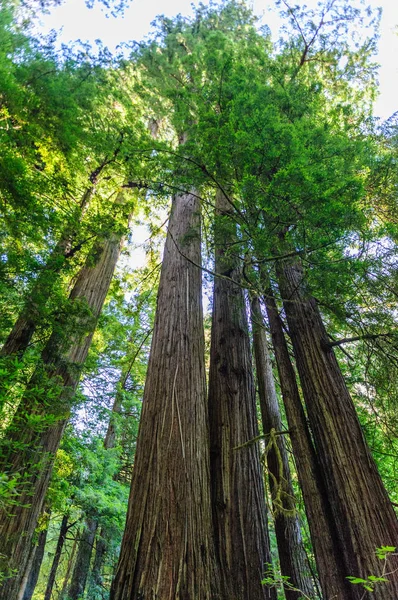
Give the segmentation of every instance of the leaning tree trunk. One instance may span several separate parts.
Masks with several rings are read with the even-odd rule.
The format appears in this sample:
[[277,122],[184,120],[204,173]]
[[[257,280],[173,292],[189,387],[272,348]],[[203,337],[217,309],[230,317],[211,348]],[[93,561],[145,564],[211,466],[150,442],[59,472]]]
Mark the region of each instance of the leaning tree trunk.
[[74,568],[68,595],[68,600],[77,600],[82,597],[83,597],[89,572],[93,547],[98,524],[96,520],[89,517],[86,522],[86,526],[83,532],[79,543],[79,547]]
[[267,565],[271,563],[264,491],[258,441],[250,442],[258,436],[255,393],[244,292],[241,287],[231,279],[239,282],[240,274],[238,264],[228,253],[228,247],[237,242],[236,226],[231,217],[230,206],[224,194],[216,192],[215,269],[220,276],[215,278],[214,284],[209,383],[209,402],[212,504],[217,552],[224,578],[230,583],[234,600],[276,598],[276,591],[261,584]]
[[36,587],[40,572],[41,566],[44,556],[45,547],[47,538],[48,528],[47,526],[46,529],[42,530],[39,535],[37,545],[35,546],[33,559],[30,565],[29,571],[28,575],[26,579],[26,584],[23,591],[22,600],[31,600]]
[[18,504],[12,507],[12,519],[8,507],[0,509],[0,566],[4,566],[7,577],[0,586],[0,600],[15,600],[27,567],[28,551],[47,490],[56,452],[68,420],[74,393],[78,384],[82,366],[87,356],[96,323],[104,302],[124,240],[121,233],[115,233],[105,240],[98,241],[79,274],[70,296],[70,312],[61,317],[42,353],[42,362],[34,374],[5,437],[0,443],[0,467],[10,478],[17,477]]
[[80,248],[80,243],[73,247],[79,222],[87,209],[95,189],[96,181],[93,181],[84,193],[75,213],[70,221],[65,227],[59,240],[52,251],[46,264],[39,274],[19,315],[0,352],[0,356],[4,357],[12,355],[21,358],[28,347],[37,328],[40,323],[40,316],[49,296],[53,291],[59,279],[60,274],[65,264]]
[[[354,406],[327,335],[316,301],[306,291],[303,270],[299,262],[284,261],[278,270],[278,277],[302,388],[312,432],[323,475],[326,491],[336,525],[341,552],[344,559],[346,575],[366,578],[370,575],[381,576],[384,564],[375,554],[376,548],[383,546],[397,546],[398,536],[398,521],[364,437]],[[398,596],[398,562],[396,558],[391,560],[388,571],[393,571],[388,584],[376,583],[372,597],[376,600],[389,600]],[[354,598],[363,598],[363,588],[354,585]]]
[[68,525],[68,516],[64,515],[61,522],[60,531],[55,552],[53,559],[47,584],[44,596],[44,600],[51,600],[52,594],[53,589],[58,568],[67,534],[69,528]]
[[296,375],[291,360],[283,329],[283,324],[271,289],[268,287],[265,299],[272,340],[277,366],[279,378],[296,466],[298,478],[302,493],[322,592],[325,600],[353,600],[353,587],[347,580],[337,539],[337,532],[328,501],[322,478],[321,470],[316,456],[306,417],[304,412],[296,379]]
[[112,600],[215,600],[219,597],[219,580],[213,544],[209,485],[208,424],[207,418],[203,320],[201,294],[200,208],[198,198],[193,193],[174,196],[164,255],[158,294],[156,317],[146,381],[126,525],[119,561],[110,596]]
[[106,167],[115,160],[121,148],[122,138],[113,152],[112,158],[105,158],[89,175],[89,185],[83,194],[79,204],[70,220],[65,226],[60,238],[50,255],[47,263],[40,273],[18,318],[0,351],[0,358],[16,354],[20,359],[29,345],[37,327],[40,323],[40,317],[43,306],[47,303],[48,297],[53,291],[59,280],[59,276],[66,262],[81,249],[82,243],[77,241],[77,232],[79,228],[79,223],[88,209],[91,200],[95,192],[101,174]]
[[[304,547],[296,507],[287,450],[283,435],[278,435],[273,442],[277,447],[271,447],[266,458],[269,472],[269,483],[273,504],[275,532],[277,541],[280,565],[282,575],[289,578],[285,588],[286,600],[297,600],[302,597],[302,591],[310,598],[314,598],[314,588]],[[275,385],[274,378],[260,303],[258,297],[253,297],[251,301],[251,312],[253,343],[263,430],[264,435],[272,435],[283,430],[281,415]],[[270,438],[266,438],[266,445]]]

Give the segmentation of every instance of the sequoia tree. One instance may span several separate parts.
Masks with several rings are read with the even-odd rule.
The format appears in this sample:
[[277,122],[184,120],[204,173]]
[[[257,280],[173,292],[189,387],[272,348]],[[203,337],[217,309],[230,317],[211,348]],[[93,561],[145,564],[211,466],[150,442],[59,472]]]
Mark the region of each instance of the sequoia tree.
[[220,581],[213,542],[210,497],[208,431],[201,290],[200,210],[199,199],[195,192],[174,196],[162,266],[153,336],[147,374],[126,525],[115,579],[111,591],[111,600],[156,600],[182,600],[190,597],[199,600],[214,600],[220,597]]
[[15,482],[15,500],[12,507],[4,506],[0,513],[0,539],[1,561],[7,576],[1,584],[0,598],[6,600],[16,600],[27,566],[32,538],[47,490],[56,452],[68,420],[74,393],[78,384],[81,370],[88,353],[96,324],[104,302],[124,240],[124,228],[119,225],[104,238],[98,238],[70,293],[70,313],[61,316],[42,353],[41,360],[33,375],[7,432],[7,436],[1,442],[1,466],[8,479]]
[[224,576],[231,585],[233,598],[243,600],[249,597],[253,600],[276,597],[274,588],[265,588],[261,583],[267,565],[271,563],[265,504],[265,496],[259,455],[255,392],[253,377],[245,298],[240,282],[240,266],[235,257],[230,254],[229,247],[237,241],[236,223],[233,219],[230,201],[222,191],[217,190],[216,197],[215,249],[215,267],[217,275],[214,282],[214,291],[211,338],[209,384],[209,402],[212,504],[217,553]]
[[301,597],[303,591],[309,598],[314,596],[314,588],[309,570],[309,566],[302,539],[291,475],[288,454],[285,441],[281,415],[278,401],[259,298],[254,296],[251,301],[251,313],[253,344],[260,405],[265,443],[270,446],[266,459],[269,472],[269,485],[273,502],[275,531],[277,539],[279,558],[282,575],[288,577],[285,587],[286,600],[294,600]]
[[[278,267],[278,278],[304,397],[317,453],[322,470],[325,490],[336,526],[336,532],[347,575],[366,579],[369,575],[378,577],[384,574],[382,561],[377,557],[376,549],[384,546],[395,547],[398,537],[398,521],[363,434],[355,408],[340,369],[315,300],[306,287],[303,268],[299,261],[285,260]],[[392,557],[388,582],[376,585],[373,594],[375,599],[386,600],[398,594],[398,571],[395,566],[397,561]],[[361,588],[354,586],[353,596],[358,599],[364,596]]]

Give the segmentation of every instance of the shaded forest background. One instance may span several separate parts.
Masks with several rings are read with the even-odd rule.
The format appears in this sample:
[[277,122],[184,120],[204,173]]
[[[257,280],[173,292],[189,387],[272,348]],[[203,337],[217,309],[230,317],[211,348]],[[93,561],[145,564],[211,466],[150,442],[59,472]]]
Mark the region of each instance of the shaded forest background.
[[[398,398],[397,273],[397,115],[383,122],[373,117],[372,106],[377,93],[376,47],[379,12],[332,0],[312,9],[276,2],[287,26],[274,44],[266,27],[259,29],[247,4],[234,1],[197,9],[193,18],[157,19],[150,37],[117,55],[79,43],[58,48],[55,39],[33,36],[34,3],[0,2],[0,345],[0,534],[0,600],[203,598],[388,600],[398,592],[397,539]],[[171,584],[156,571],[162,561],[152,540],[141,535],[142,556],[131,557],[129,537],[153,528],[165,545],[169,534],[156,515],[171,523],[195,505],[205,508],[191,522],[203,525],[208,546],[193,594],[188,574],[173,573],[185,543],[176,533],[170,557]],[[169,481],[180,485],[181,464],[187,464],[190,445],[194,448],[182,498],[173,504]],[[134,238],[138,225],[147,227],[144,265],[135,267]],[[144,391],[147,410],[140,427],[141,446],[129,499]],[[203,410],[207,379],[210,409]],[[206,297],[202,324],[202,278]],[[141,500],[144,488],[153,502]],[[240,544],[250,559],[240,557]]]

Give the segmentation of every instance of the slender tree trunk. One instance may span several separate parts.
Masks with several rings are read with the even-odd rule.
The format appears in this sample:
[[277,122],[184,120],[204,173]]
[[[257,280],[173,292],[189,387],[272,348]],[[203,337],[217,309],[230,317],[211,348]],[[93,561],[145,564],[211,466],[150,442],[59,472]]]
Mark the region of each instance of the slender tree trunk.
[[[261,584],[267,564],[271,563],[262,472],[257,441],[240,448],[258,435],[255,394],[244,293],[241,287],[225,277],[216,277],[214,283],[209,382],[209,401],[212,503],[217,553],[224,576],[231,586],[232,594],[230,598],[235,600],[257,600],[276,597],[276,591]],[[216,272],[239,282],[240,274],[236,260],[229,256],[227,247],[236,242],[236,226],[230,215],[229,203],[221,192],[217,192],[216,200],[215,261]]]
[[[102,585],[102,577],[101,575],[103,564],[106,554],[110,535],[106,528],[102,527],[97,537],[95,549],[95,556],[92,570],[90,586],[95,589]],[[122,398],[121,389],[125,389],[124,388],[128,375],[127,371],[123,371],[119,382],[120,388],[116,390],[115,398],[110,417],[106,434],[104,440],[104,448],[107,450],[115,447],[116,439],[116,429],[115,416],[121,412],[122,404]]]
[[[376,556],[375,549],[382,546],[397,546],[398,536],[398,521],[364,437],[353,403],[331,346],[315,300],[306,292],[302,266],[297,262],[283,262],[278,268],[278,277],[302,388],[312,432],[324,479],[326,492],[335,522],[342,555],[344,559],[346,574],[366,578],[370,575],[381,576],[384,564]],[[377,600],[385,600],[398,597],[398,562],[392,558],[389,571],[395,570],[388,584],[377,584],[371,597]],[[354,598],[363,598],[363,590],[356,584]]]
[[13,328],[0,351],[0,357],[16,355],[20,358],[24,353],[29,345],[39,323],[42,310],[59,279],[59,275],[67,261],[81,249],[81,243],[76,243],[79,224],[87,210],[94,194],[101,174],[107,166],[115,160],[120,151],[123,140],[122,135],[111,157],[103,160],[89,175],[89,185],[85,191],[74,215],[64,229],[58,242],[52,252],[46,265],[39,275]]
[[69,600],[78,600],[84,593],[89,572],[93,547],[98,524],[96,520],[88,518],[86,522],[86,525],[79,543],[79,547],[74,568],[68,595]]
[[78,210],[71,223],[66,226],[58,242],[51,253],[45,266],[39,274],[20,314],[0,351],[0,356],[4,357],[12,355],[16,355],[21,358],[29,345],[37,327],[40,323],[40,317],[50,295],[59,279],[60,274],[66,262],[76,253],[77,249],[71,249],[76,235],[76,229],[80,220],[87,208],[94,192],[95,187],[93,183],[85,192],[79,205]]
[[[5,438],[0,443],[0,467],[10,477],[18,477],[18,505],[12,507],[12,518],[7,507],[0,510],[0,564],[8,574],[17,569],[17,574],[6,578],[0,586],[0,600],[15,600],[27,565],[27,554],[47,490],[56,452],[69,417],[72,400],[78,383],[82,366],[87,356],[97,320],[103,305],[123,242],[122,235],[118,233],[98,242],[80,273],[70,295],[72,315],[67,314],[60,320],[42,353],[42,363],[33,376]],[[73,318],[73,312],[77,310],[77,317]]]
[[40,571],[41,565],[43,560],[45,547],[47,538],[48,528],[40,532],[37,545],[35,547],[33,559],[31,563],[26,583],[22,597],[22,600],[31,600],[37,583]]
[[[288,583],[285,587],[286,600],[297,600],[302,597],[302,591],[310,598],[314,597],[314,588],[312,582],[307,558],[303,544],[291,477],[288,455],[284,438],[281,434],[275,440],[277,450],[271,447],[267,457],[267,463],[270,474],[269,482],[273,503],[275,530],[277,541],[280,565],[282,575],[289,578]],[[274,378],[260,303],[258,297],[253,297],[251,303],[251,313],[254,351],[263,429],[264,434],[268,434],[272,431],[281,432],[283,428],[279,405],[275,385]]]
[[51,600],[52,592],[54,585],[57,571],[61,557],[66,537],[68,530],[68,516],[64,515],[61,522],[60,531],[55,552],[53,559],[47,584],[44,596],[44,600]]
[[102,527],[96,540],[95,553],[94,561],[91,576],[91,583],[89,591],[89,598],[97,600],[97,590],[101,588],[103,583],[102,574],[103,565],[107,550],[108,546],[108,538],[109,540],[108,532]]
[[306,418],[301,401],[295,373],[284,334],[282,321],[276,304],[270,288],[268,288],[265,300],[281,389],[299,481],[303,496],[321,588],[325,600],[352,600],[354,596],[352,586],[347,580],[337,539],[337,533],[324,486],[320,467],[316,456]]
[[63,600],[65,599],[70,576],[74,565],[74,560],[76,552],[78,545],[79,532],[78,532],[73,542],[72,549],[68,559],[67,565],[61,591],[59,595],[59,600]]
[[201,260],[200,212],[199,199],[193,194],[174,196],[164,255],[158,294],[157,311],[147,374],[126,525],[116,576],[111,591],[111,600],[216,600],[219,596],[219,579],[213,546],[209,484],[208,430],[206,402],[203,320],[201,294],[201,269],[197,266]]

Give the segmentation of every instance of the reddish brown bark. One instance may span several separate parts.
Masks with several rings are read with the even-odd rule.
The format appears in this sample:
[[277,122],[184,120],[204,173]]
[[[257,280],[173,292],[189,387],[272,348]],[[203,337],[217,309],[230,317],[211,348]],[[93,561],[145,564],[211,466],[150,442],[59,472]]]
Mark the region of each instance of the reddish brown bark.
[[[362,432],[355,408],[331,346],[316,302],[306,290],[302,266],[297,262],[286,261],[279,265],[278,278],[285,309],[296,361],[311,428],[322,472],[326,493],[335,523],[346,574],[366,578],[370,575],[381,576],[383,564],[375,555],[376,548],[383,546],[396,546],[398,538],[398,521]],[[389,578],[389,584],[376,584],[372,597],[376,600],[388,600],[398,596],[398,569]],[[353,598],[363,598],[363,589],[357,585],[353,587]],[[391,570],[398,566],[396,559],[391,560]]]
[[200,210],[198,198],[194,195],[187,194],[174,197],[164,255],[159,288],[155,323],[144,394],[142,414],[138,437],[126,526],[118,565],[110,596],[112,600],[216,600],[219,596],[219,580],[212,535],[209,484],[208,427],[207,420],[203,322],[201,294],[200,245]]
[[[72,315],[66,314],[60,319],[43,351],[41,364],[34,373],[7,433],[0,446],[0,467],[10,477],[19,477],[17,488],[18,494],[18,505],[0,509],[0,546],[1,564],[9,574],[11,570],[18,570],[15,575],[4,580],[0,588],[0,600],[15,600],[27,567],[28,551],[48,486],[55,455],[68,419],[74,393],[78,384],[82,366],[87,356],[96,323],[104,302],[122,246],[122,236],[118,233],[98,242],[78,276],[70,296]],[[84,311],[78,311],[77,316],[73,317],[74,309],[79,307]]]
[[238,600],[276,598],[275,590],[267,588],[261,584],[267,564],[271,562],[270,555],[263,482],[258,443],[241,446],[258,436],[255,394],[244,292],[231,278],[239,283],[240,275],[238,264],[228,253],[228,246],[236,241],[236,226],[230,215],[230,206],[224,195],[218,191],[216,198],[215,263],[216,272],[222,276],[215,278],[214,287],[209,380],[209,406],[211,457],[211,484],[213,515],[218,556],[225,579],[230,583],[232,592],[230,598]]
[[[286,600],[297,600],[302,597],[302,591],[310,598],[314,598],[314,588],[302,539],[291,477],[289,461],[284,436],[280,435],[276,438],[277,450],[271,447],[267,457],[267,465],[270,473],[269,482],[274,511],[274,524],[277,541],[280,565],[282,575],[288,577],[288,583],[285,587]],[[253,343],[261,413],[264,434],[283,431],[282,420],[275,385],[274,378],[260,303],[258,297],[253,297],[251,303],[251,311]],[[278,502],[274,501],[279,496]]]
[[321,470],[316,456],[301,399],[283,328],[283,324],[271,290],[268,288],[265,300],[281,389],[299,481],[303,496],[321,587],[325,600],[353,600],[353,593],[352,586],[347,581],[334,523],[323,482]]

